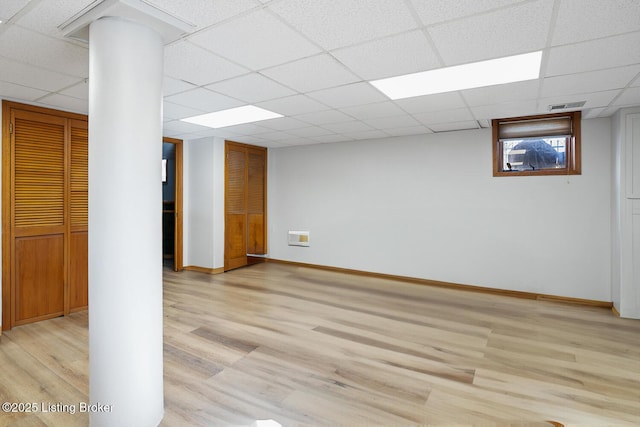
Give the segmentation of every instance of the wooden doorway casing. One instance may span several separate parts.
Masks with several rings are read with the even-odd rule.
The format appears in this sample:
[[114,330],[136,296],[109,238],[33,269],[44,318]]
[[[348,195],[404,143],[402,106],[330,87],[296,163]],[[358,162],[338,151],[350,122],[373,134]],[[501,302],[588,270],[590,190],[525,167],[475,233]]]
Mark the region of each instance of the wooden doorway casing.
[[175,155],[176,159],[175,172],[175,215],[174,238],[174,271],[182,271],[184,267],[183,264],[183,140],[167,137],[163,137],[163,143],[170,143],[175,145]]

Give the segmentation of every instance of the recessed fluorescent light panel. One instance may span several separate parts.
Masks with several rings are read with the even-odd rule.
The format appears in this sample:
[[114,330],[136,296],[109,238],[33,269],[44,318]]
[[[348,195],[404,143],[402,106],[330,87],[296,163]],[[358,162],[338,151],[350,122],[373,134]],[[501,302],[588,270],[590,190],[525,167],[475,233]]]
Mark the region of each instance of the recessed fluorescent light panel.
[[180,120],[187,122],[203,126],[214,128],[219,128],[236,125],[283,117],[283,115],[251,105],[240,107],[215,112],[182,119]]
[[393,100],[426,95],[489,86],[535,79],[539,76],[542,51],[450,67],[372,81],[370,83]]

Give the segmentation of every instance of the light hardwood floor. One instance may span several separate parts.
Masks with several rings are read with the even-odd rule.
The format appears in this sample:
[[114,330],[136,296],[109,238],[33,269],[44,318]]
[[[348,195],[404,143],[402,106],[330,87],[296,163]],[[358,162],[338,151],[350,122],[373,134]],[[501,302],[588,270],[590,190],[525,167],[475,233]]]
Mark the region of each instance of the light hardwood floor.
[[[640,425],[640,321],[616,318],[610,310],[444,289],[333,272],[267,263],[218,275],[164,270],[164,308],[165,426],[250,425],[255,419],[273,419],[284,425],[550,425],[550,421],[571,425]],[[87,400],[88,384],[87,313],[77,313],[70,316],[19,327],[3,334],[0,343],[0,400],[14,402],[45,402],[71,404]],[[86,414],[0,414],[0,425],[31,426],[63,426],[88,425]]]

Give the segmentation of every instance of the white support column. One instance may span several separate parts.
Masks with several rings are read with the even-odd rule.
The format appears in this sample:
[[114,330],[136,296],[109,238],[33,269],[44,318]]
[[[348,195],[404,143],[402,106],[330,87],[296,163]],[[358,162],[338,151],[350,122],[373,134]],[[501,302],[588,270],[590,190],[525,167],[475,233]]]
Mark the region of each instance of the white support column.
[[164,414],[163,391],[163,349],[161,204],[163,41],[160,34],[147,26],[119,17],[102,17],[90,24],[89,135],[89,325],[90,347],[90,401],[98,411],[90,414],[91,426],[154,426],[159,424]]

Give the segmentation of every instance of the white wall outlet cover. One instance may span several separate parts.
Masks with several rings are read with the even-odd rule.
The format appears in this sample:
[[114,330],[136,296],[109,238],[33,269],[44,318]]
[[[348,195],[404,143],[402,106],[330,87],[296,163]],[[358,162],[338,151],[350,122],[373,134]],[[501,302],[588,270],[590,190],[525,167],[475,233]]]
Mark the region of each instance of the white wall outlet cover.
[[288,246],[298,246],[309,247],[309,241],[310,233],[307,231],[288,231]]

